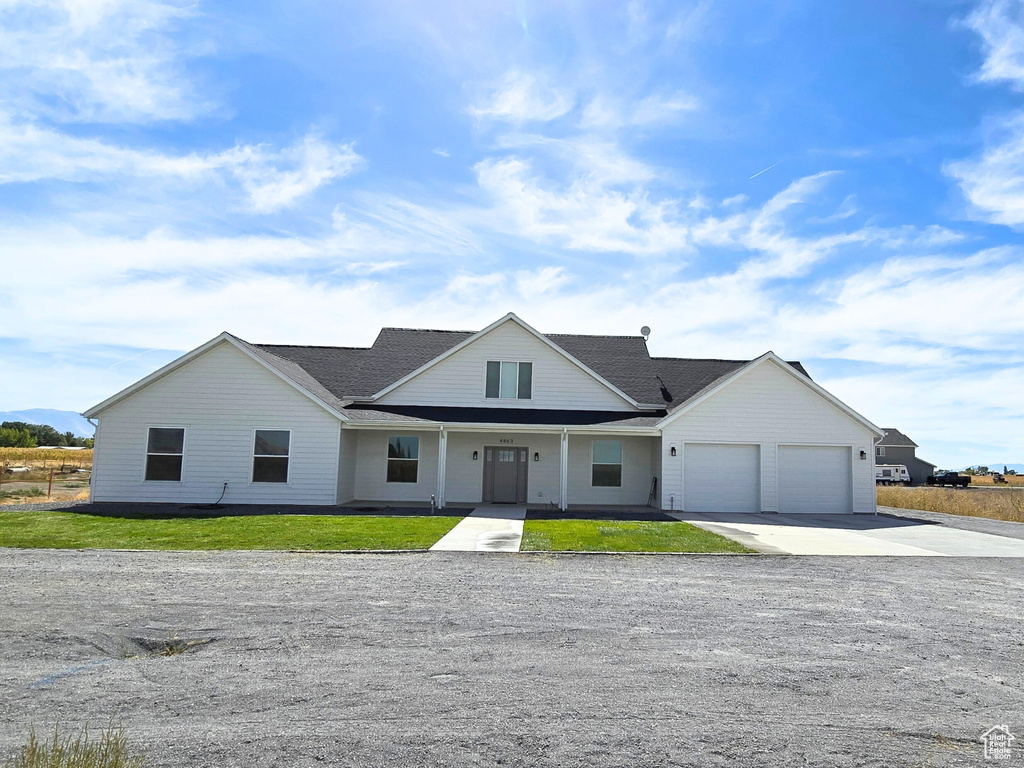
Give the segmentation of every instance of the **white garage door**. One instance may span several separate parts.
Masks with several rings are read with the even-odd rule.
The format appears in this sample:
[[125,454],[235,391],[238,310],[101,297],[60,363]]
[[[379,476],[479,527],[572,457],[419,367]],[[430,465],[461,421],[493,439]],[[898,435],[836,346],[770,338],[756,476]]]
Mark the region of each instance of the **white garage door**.
[[684,510],[694,512],[760,512],[760,457],[758,445],[716,445],[687,443],[684,447]]
[[779,513],[810,513],[825,514],[848,513],[852,512],[851,489],[851,448],[845,447],[796,446],[780,446],[778,456]]

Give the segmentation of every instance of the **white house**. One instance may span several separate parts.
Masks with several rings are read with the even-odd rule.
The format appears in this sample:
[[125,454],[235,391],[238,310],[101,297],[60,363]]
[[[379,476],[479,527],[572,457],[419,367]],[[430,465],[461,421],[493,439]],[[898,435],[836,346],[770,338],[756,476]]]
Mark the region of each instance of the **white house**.
[[875,513],[874,444],[883,431],[813,382],[798,363],[784,361],[771,352],[749,361],[652,358],[643,337],[541,334],[511,313],[477,333],[384,328],[370,348],[255,345],[224,333],[84,413],[97,421],[92,501],[331,505],[373,503],[449,505],[510,502],[534,506],[643,505],[698,512]]

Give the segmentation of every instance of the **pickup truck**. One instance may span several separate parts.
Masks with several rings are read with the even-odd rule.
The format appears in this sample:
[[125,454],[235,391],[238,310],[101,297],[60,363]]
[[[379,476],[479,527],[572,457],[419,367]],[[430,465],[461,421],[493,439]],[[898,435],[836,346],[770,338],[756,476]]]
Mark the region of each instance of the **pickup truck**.
[[951,472],[941,471],[927,477],[926,482],[928,486],[958,486],[966,488],[971,483],[971,477],[968,475],[961,475],[956,472]]

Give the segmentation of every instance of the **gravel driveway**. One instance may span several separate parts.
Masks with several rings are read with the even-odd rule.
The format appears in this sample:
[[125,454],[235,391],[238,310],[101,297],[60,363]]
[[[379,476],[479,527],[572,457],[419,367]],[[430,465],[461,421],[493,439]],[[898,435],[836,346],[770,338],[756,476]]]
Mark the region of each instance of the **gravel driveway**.
[[[348,556],[271,553],[157,553],[0,550],[0,764],[24,737],[30,723],[101,726],[116,716],[156,766],[432,766],[983,765],[978,735],[1003,722],[1024,740],[1024,593],[1018,560],[929,558],[489,555],[464,553]],[[182,640],[209,641],[175,657],[147,656],[170,632]]]

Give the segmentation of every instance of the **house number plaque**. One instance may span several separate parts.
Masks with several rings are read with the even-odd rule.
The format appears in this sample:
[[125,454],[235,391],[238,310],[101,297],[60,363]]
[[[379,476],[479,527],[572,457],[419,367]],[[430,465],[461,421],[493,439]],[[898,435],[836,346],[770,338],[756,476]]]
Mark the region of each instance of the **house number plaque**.
[[501,438],[497,441],[502,444],[510,444],[514,443],[514,439],[512,438]]

